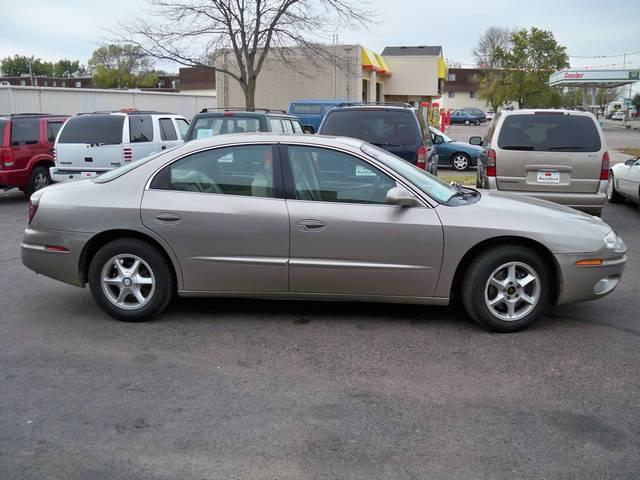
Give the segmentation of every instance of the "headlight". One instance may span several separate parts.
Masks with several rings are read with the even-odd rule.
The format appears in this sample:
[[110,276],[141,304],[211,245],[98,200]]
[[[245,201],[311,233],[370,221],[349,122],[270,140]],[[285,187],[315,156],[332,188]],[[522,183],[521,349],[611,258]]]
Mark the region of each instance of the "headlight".
[[603,239],[604,244],[607,249],[612,250],[618,252],[626,250],[626,247],[620,236],[614,231],[612,229]]

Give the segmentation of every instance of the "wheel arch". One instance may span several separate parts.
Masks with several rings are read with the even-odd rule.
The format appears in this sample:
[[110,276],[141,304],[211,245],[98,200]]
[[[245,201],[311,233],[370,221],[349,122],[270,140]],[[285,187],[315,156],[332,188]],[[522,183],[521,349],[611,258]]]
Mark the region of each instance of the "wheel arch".
[[47,155],[39,155],[33,157],[29,162],[28,168],[30,171],[38,166],[42,166],[51,167],[56,165],[52,157]]
[[526,237],[512,236],[500,236],[483,240],[468,250],[457,265],[450,290],[450,299],[459,298],[462,285],[463,274],[468,268],[472,261],[483,252],[491,248],[503,246],[520,246],[528,248],[538,253],[549,268],[552,275],[553,285],[551,297],[552,303],[555,303],[560,293],[562,285],[562,277],[560,267],[551,251],[541,243],[535,240]]
[[114,229],[98,233],[89,240],[84,247],[81,253],[79,263],[79,268],[81,280],[85,285],[88,281],[88,273],[91,260],[99,250],[101,248],[108,243],[114,240],[125,238],[132,238],[144,241],[154,246],[163,255],[170,265],[176,287],[180,288],[182,282],[180,268],[173,256],[169,253],[168,249],[152,236],[136,230],[120,229]]

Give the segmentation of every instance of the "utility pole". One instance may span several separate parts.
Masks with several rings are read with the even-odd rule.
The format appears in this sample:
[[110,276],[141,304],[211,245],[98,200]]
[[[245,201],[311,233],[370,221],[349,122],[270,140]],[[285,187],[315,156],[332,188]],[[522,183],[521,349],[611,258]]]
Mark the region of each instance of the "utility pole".
[[33,80],[32,65],[30,61],[29,62],[29,70],[30,80],[30,84],[33,88]]

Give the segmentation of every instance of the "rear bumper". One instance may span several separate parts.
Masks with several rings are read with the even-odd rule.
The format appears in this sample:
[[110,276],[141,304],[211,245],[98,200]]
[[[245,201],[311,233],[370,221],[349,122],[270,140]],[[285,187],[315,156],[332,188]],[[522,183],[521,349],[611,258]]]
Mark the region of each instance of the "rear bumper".
[[508,193],[511,195],[521,195],[540,199],[563,205],[593,214],[599,214],[604,206],[607,200],[606,190],[608,181],[600,181],[598,192],[590,193],[547,192],[525,191],[519,191],[500,189],[497,188],[496,178],[491,177],[482,176],[481,180],[482,188]]
[[84,180],[88,178],[93,178],[105,172],[103,171],[96,171],[86,170],[82,171],[72,170],[62,170],[57,167],[50,167],[50,175],[52,180],[57,183],[67,182],[71,181]]
[[576,266],[575,261],[591,258],[598,258],[606,254],[601,252],[593,254],[569,255],[555,255],[556,260],[562,274],[560,294],[556,302],[558,305],[602,298],[612,292],[617,286],[622,276],[627,259],[626,252],[617,257],[607,259],[603,259],[603,264],[599,266]]
[[[27,227],[24,233],[21,248],[22,263],[27,267],[35,272],[75,286],[84,287],[85,283],[80,268],[80,258],[84,247],[93,234],[86,233],[78,233],[51,231],[37,231]],[[64,252],[46,250],[46,246],[64,247],[69,250]]]
[[0,185],[4,186],[11,187],[23,188],[27,186],[29,178],[30,172],[27,170],[0,170]]

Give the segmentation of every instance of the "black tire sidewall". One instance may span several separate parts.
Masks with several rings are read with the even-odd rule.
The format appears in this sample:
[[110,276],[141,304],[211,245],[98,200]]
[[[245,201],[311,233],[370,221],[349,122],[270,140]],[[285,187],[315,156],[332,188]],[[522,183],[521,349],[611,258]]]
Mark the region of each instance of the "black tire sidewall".
[[36,191],[34,182],[37,174],[41,172],[44,173],[48,180],[47,186],[53,183],[51,178],[49,172],[48,168],[40,165],[35,167],[32,171],[29,178],[29,182],[25,191],[25,195],[29,198]]
[[[154,317],[164,310],[173,296],[174,290],[174,284],[172,270],[166,258],[152,245],[147,242],[136,239],[117,239],[103,246],[93,257],[89,267],[88,278],[91,292],[94,299],[103,311],[112,317],[122,321],[135,322],[148,320]],[[153,272],[156,283],[152,299],[140,309],[131,311],[121,309],[111,303],[102,290],[100,275],[106,262],[118,254],[133,254],[145,260]]]
[[[528,327],[542,316],[550,303],[552,275],[550,267],[538,253],[528,248],[515,246],[505,246],[492,249],[483,253],[471,264],[466,273],[468,276],[463,284],[463,300],[468,313],[478,323],[491,331],[503,333],[515,332]],[[493,272],[499,267],[510,262],[521,262],[527,264],[537,273],[540,280],[540,298],[535,308],[525,317],[516,321],[504,321],[493,316],[487,306],[484,299],[486,283]]]

